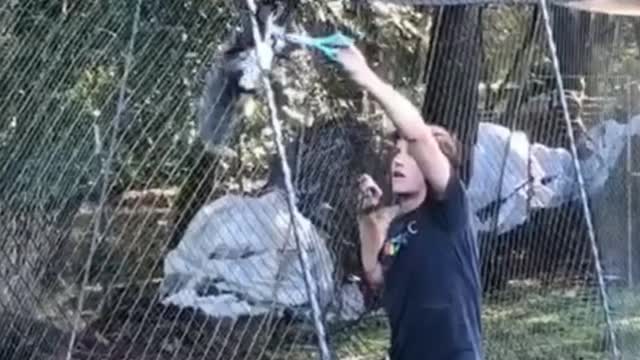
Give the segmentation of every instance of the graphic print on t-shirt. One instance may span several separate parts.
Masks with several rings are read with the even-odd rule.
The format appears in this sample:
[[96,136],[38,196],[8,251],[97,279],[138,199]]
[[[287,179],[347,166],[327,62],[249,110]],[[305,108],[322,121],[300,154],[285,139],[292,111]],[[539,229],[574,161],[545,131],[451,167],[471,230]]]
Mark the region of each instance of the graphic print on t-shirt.
[[389,266],[394,258],[402,248],[404,248],[408,243],[410,235],[415,235],[417,232],[417,228],[416,221],[414,220],[409,222],[406,226],[401,226],[399,232],[398,230],[390,232],[393,235],[389,237],[389,239],[385,241],[380,255],[381,261],[384,266]]

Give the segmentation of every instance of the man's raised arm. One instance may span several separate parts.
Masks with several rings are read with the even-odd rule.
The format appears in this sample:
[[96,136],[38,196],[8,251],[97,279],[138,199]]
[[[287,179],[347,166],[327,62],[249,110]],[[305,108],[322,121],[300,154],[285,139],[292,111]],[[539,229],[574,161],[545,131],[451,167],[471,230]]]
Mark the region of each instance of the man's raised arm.
[[452,167],[448,159],[440,148],[430,126],[426,124],[419,111],[409,100],[380,78],[371,70],[362,53],[354,46],[341,50],[338,54],[338,61],[357,84],[372,95],[377,102],[381,105],[387,115],[393,123],[400,136],[408,142],[408,151],[416,161],[426,180],[435,194],[443,195],[448,184],[452,173]]

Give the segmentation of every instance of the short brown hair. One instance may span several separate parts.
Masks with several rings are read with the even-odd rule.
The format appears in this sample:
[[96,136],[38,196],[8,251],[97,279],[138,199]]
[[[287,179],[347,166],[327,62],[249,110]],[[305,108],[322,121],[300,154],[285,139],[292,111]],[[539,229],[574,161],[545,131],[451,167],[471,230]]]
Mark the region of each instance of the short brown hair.
[[[429,126],[438,144],[440,149],[450,162],[452,166],[455,170],[460,170],[462,163],[462,155],[461,151],[462,145],[454,134],[451,133],[442,126],[430,124]],[[394,131],[391,135],[391,140],[395,143],[401,138],[398,132]]]
[[457,170],[461,168],[462,164],[462,155],[461,150],[462,146],[460,142],[455,135],[450,132],[444,128],[440,126],[436,125],[430,125],[432,132],[438,143],[440,148],[443,153],[449,160],[453,168]]

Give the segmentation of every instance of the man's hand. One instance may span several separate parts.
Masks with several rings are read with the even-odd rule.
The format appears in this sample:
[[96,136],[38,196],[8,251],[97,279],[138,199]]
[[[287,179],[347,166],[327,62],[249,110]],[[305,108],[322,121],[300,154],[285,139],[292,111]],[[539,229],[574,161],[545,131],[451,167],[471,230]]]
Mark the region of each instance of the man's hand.
[[343,69],[354,82],[363,87],[364,87],[374,79],[377,77],[368,65],[366,59],[360,50],[354,45],[342,48],[337,52],[336,60],[341,65]]
[[381,204],[383,192],[376,182],[368,175],[364,173],[358,180],[360,195],[359,197],[360,209],[358,218],[361,225],[368,225],[386,229],[399,213],[400,209],[399,205],[394,205],[386,207],[382,207]]

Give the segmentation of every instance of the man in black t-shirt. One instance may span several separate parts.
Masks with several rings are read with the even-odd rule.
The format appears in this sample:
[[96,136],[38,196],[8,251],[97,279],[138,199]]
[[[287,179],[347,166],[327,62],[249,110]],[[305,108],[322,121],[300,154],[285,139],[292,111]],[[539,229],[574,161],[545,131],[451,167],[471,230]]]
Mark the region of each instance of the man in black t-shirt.
[[471,225],[470,212],[465,187],[457,175],[461,161],[458,143],[445,129],[425,123],[416,107],[390,86],[377,77],[367,64],[365,59],[354,45],[338,52],[338,61],[354,81],[368,92],[381,104],[397,131],[396,154],[391,164],[392,190],[396,203],[387,207],[381,207],[382,190],[368,175],[362,175],[360,183],[364,206],[358,220],[361,242],[361,258],[368,283],[375,287],[382,286],[384,303],[391,329],[391,341],[390,356],[392,360],[483,360],[481,316],[481,292],[476,237]]

